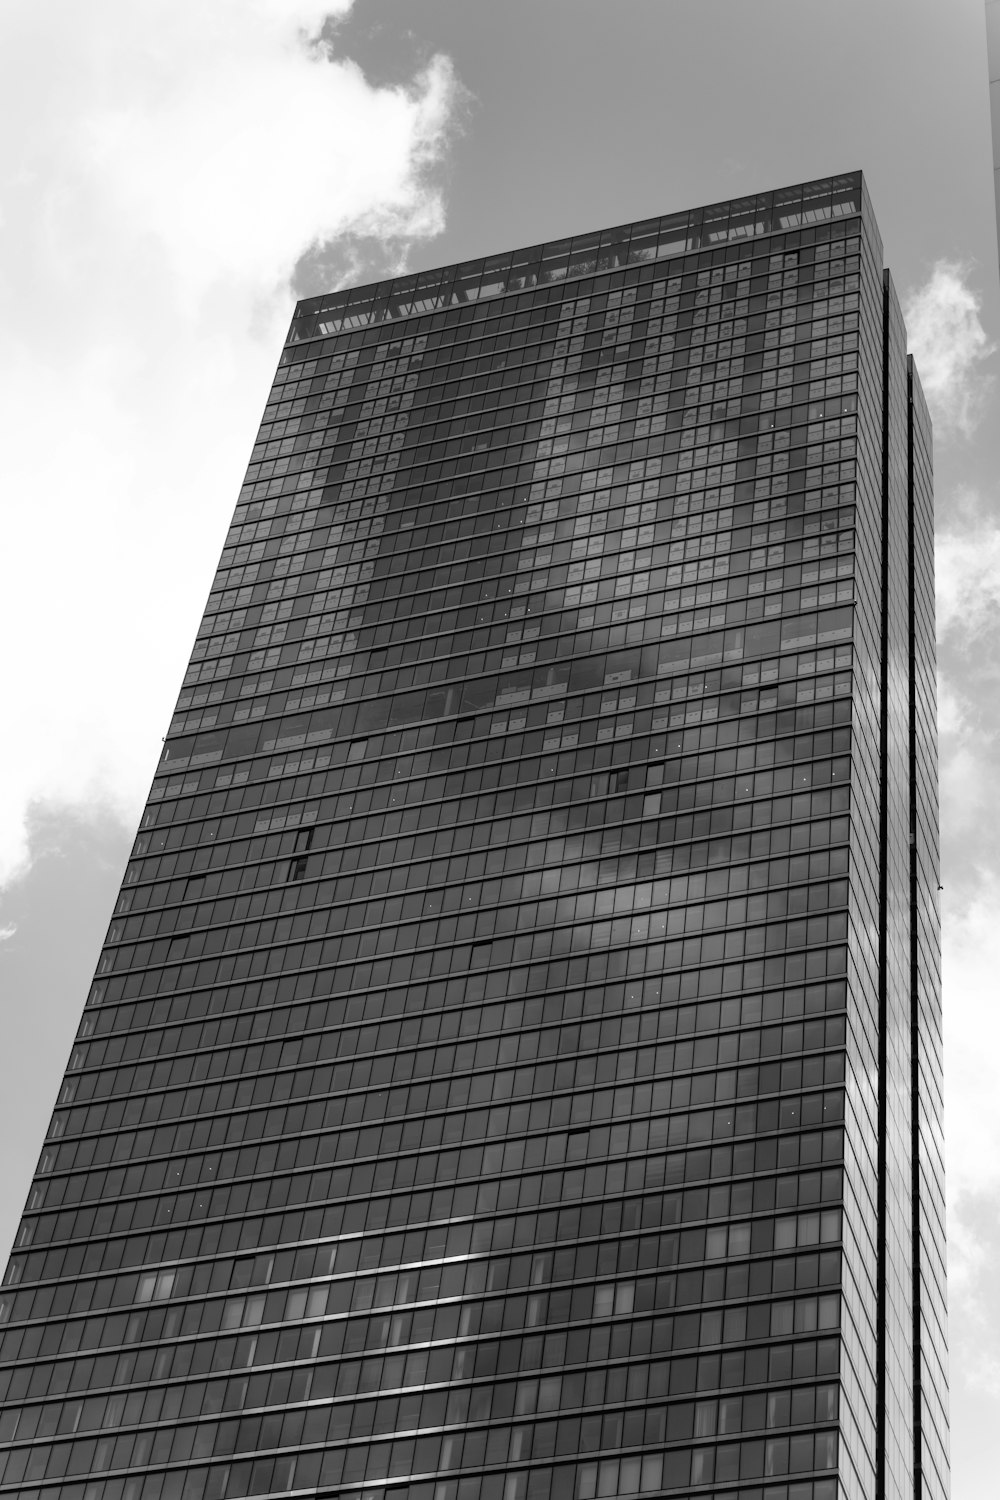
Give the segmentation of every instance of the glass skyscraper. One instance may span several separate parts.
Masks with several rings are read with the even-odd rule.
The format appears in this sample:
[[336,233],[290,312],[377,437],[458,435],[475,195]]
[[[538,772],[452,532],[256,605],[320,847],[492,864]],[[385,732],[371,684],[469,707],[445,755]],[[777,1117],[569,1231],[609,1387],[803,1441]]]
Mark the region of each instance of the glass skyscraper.
[[947,1464],[930,428],[864,184],[857,173],[310,300],[297,308],[44,1147],[0,1298],[0,1495],[26,1500],[228,1500],[246,1496],[395,1500],[571,1500],[640,1495],[760,1500],[945,1500]]

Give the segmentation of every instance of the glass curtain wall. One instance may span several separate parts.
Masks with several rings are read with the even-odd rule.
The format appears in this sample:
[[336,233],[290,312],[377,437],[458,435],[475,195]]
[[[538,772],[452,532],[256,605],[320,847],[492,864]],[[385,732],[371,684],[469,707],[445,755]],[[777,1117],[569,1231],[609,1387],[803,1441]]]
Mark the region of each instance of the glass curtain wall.
[[944,1494],[943,1300],[930,555],[929,431],[858,174],[319,299],[297,309],[49,1131],[0,1301],[0,1494],[27,1500],[204,1500],[304,1494],[370,1500],[537,1500],[663,1494],[734,1500],[863,1500],[887,1474],[909,1495],[919,1434],[928,1494]]

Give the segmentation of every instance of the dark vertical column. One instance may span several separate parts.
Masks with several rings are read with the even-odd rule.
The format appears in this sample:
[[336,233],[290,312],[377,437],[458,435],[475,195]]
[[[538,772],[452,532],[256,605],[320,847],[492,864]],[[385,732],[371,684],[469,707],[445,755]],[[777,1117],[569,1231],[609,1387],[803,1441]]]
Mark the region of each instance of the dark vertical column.
[[881,660],[879,751],[881,774],[879,805],[879,839],[880,859],[878,889],[879,938],[878,953],[878,1027],[877,1040],[878,1108],[877,1240],[876,1391],[877,1407],[876,1494],[879,1500],[885,1498],[886,1362],[886,1186],[887,1164],[886,1137],[887,1114],[886,1059],[887,1051],[886,940],[887,872],[885,857],[887,825],[887,788],[885,771],[888,734],[886,685],[888,646],[888,614],[887,605],[889,573],[887,552],[888,514],[889,391],[888,386],[888,288],[883,284],[882,445]]
[[[908,357],[907,441],[909,534],[908,564],[910,669],[909,688],[910,832],[910,892],[911,914],[910,954],[911,970],[911,1025],[915,1044],[919,1033],[919,878],[916,831],[916,707],[915,652],[916,642],[914,586],[915,562],[913,361]],[[911,1189],[914,1206],[913,1223],[913,1312],[914,1328],[913,1351],[914,1424],[914,1500],[922,1500],[922,1426],[920,1400],[922,1368],[920,1329],[921,1307],[921,1258],[920,1247],[921,1213],[919,1191],[919,1057],[916,1043],[911,1049]]]
[[879,988],[879,1274],[878,1363],[879,1403],[878,1494],[903,1497],[912,1493],[912,1290],[911,1103],[909,831],[910,803],[909,708],[910,655],[908,577],[909,537],[905,328],[889,274],[883,273],[883,484]]
[[911,1054],[913,1245],[914,1494],[917,1500],[941,1500],[948,1492],[945,1265],[944,1254],[944,1169],[942,1153],[942,1087],[939,901],[933,551],[933,509],[930,422],[912,359],[908,364],[908,460],[910,633],[909,726],[910,777],[911,1023],[914,1041]]
[[853,630],[855,655],[852,712],[851,826],[851,968],[849,985],[847,1126],[845,1132],[844,1399],[844,1461],[841,1478],[846,1493],[877,1495],[875,1464],[879,1446],[879,1211],[879,1103],[880,973],[882,808],[882,687],[884,588],[882,559],[884,548],[884,302],[882,247],[872,209],[865,198],[862,225],[858,326],[859,350],[858,388],[856,594]]

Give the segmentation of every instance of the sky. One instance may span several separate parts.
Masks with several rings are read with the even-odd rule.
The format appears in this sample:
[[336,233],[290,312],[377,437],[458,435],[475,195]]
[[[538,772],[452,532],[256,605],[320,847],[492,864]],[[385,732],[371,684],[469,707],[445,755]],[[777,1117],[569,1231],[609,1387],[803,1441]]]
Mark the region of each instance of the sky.
[[954,1500],[996,1493],[992,1436],[1000,1417],[1000,1167],[1000,1009],[992,1003],[1000,960],[1000,840],[994,815],[1000,768],[1000,309],[982,0],[556,0],[406,0],[89,0],[8,0],[0,12],[0,391],[6,430],[0,457],[0,629],[5,703],[0,821],[0,1260],[15,1230],[296,297],[861,167],[865,172],[935,423]]

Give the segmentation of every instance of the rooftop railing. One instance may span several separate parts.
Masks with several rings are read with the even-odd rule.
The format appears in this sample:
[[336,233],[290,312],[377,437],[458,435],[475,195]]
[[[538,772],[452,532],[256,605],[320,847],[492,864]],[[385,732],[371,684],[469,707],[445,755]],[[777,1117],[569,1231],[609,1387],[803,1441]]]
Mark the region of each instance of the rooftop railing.
[[344,290],[298,303],[288,341],[292,343],[511,294],[540,286],[671,257],[859,213],[862,195],[861,173],[853,173],[575,237],[413,275]]

